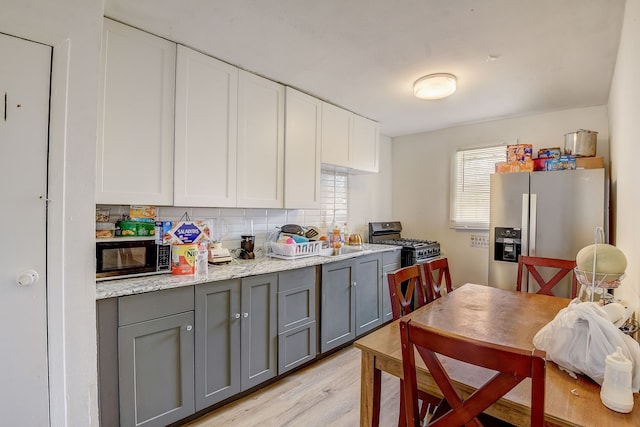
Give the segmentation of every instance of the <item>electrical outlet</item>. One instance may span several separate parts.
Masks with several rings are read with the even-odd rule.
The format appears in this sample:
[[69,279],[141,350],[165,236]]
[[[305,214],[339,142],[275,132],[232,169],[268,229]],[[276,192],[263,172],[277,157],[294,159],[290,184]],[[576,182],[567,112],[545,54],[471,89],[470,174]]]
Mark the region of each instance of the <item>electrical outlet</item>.
[[475,234],[470,236],[470,245],[471,247],[480,248],[488,248],[489,246],[488,236],[484,235],[475,235]]

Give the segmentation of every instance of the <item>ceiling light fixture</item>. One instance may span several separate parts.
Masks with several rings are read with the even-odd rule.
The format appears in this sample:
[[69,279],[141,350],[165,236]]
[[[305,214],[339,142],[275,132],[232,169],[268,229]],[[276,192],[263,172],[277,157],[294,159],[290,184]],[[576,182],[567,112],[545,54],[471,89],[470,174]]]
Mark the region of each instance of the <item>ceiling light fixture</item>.
[[452,95],[456,90],[457,84],[457,80],[454,75],[446,73],[437,73],[424,76],[417,80],[414,84],[414,96],[420,99],[431,100],[441,99]]

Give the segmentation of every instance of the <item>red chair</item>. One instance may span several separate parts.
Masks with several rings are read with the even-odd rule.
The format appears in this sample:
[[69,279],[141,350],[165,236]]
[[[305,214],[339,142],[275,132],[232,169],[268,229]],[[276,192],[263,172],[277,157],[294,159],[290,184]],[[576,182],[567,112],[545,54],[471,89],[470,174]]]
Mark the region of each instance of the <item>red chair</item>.
[[[423,306],[427,301],[424,284],[418,266],[414,265],[405,267],[386,274],[389,288],[393,317],[396,320],[409,313],[415,308]],[[413,302],[414,294],[417,294],[417,301]]]
[[[409,319],[403,318],[400,322],[404,379],[404,393],[408,426],[418,427],[422,418],[418,410],[418,395],[415,359],[415,348],[423,360],[429,372],[442,392],[449,407],[442,413],[437,413],[426,425],[430,427],[461,426],[483,426],[477,416],[526,378],[531,378],[532,390],[530,426],[543,426],[544,416],[545,373],[545,352],[540,350],[526,351],[510,347],[479,341],[417,324]],[[450,378],[440,360],[439,355],[445,356],[478,366],[496,371],[495,375],[465,399]]]
[[428,301],[431,301],[442,296],[442,288],[444,283],[446,294],[453,291],[451,278],[447,258],[438,258],[422,264],[421,265],[422,272],[427,289],[427,293]]
[[[387,274],[387,278],[390,295],[393,317],[396,320],[427,303],[421,272],[417,265],[413,265],[396,270]],[[425,417],[429,404],[436,405],[440,400],[424,392],[420,392],[418,396],[422,402],[421,412]],[[406,418],[404,412],[405,407],[402,390],[404,381],[400,380],[400,397],[399,426],[405,426]],[[374,408],[374,414],[379,413],[379,408]],[[414,303],[414,295],[418,296]]]
[[[520,255],[518,261],[518,268],[516,289],[521,292],[522,286],[523,278],[528,271],[535,280],[540,288],[537,292],[538,294],[553,295],[552,289],[570,272],[572,276],[571,293],[571,298],[576,298],[578,289],[577,284],[577,279],[574,272],[576,265],[576,260],[570,260],[526,256]],[[541,272],[549,269],[558,270],[548,281],[542,277]]]

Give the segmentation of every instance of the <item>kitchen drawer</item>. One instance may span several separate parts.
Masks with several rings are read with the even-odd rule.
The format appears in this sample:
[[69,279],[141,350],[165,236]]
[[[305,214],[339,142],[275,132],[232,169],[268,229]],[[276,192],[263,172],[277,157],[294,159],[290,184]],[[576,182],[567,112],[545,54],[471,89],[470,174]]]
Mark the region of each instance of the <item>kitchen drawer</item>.
[[278,373],[281,374],[316,358],[317,352],[317,325],[315,321],[312,321],[285,332],[278,335]]
[[401,254],[400,250],[393,250],[395,251],[390,251],[382,252],[382,265],[386,265],[395,263],[400,261]]
[[178,288],[152,292],[136,295],[126,296],[118,298],[118,325],[122,326],[184,312],[189,311],[194,309],[194,290],[193,286]]
[[280,272],[278,280],[278,292],[282,292],[297,288],[306,287],[310,287],[315,288],[316,274],[316,267],[305,267],[307,268],[302,268]]
[[278,331],[281,332],[289,330],[298,326],[316,319],[316,309],[315,286],[313,287],[298,288],[278,293]]

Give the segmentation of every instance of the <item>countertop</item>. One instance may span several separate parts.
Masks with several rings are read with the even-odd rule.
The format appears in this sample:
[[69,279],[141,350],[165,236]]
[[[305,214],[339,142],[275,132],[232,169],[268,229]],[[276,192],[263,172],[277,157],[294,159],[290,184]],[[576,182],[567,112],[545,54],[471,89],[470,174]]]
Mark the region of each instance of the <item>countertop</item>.
[[311,266],[314,266],[381,252],[400,250],[399,246],[372,244],[364,244],[362,251],[333,256],[314,256],[290,260],[261,256],[253,260],[233,259],[229,264],[215,265],[209,265],[207,277],[185,276],[166,274],[154,275],[142,277],[101,281],[96,283],[96,300],[136,294],[212,282],[289,270]]

